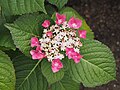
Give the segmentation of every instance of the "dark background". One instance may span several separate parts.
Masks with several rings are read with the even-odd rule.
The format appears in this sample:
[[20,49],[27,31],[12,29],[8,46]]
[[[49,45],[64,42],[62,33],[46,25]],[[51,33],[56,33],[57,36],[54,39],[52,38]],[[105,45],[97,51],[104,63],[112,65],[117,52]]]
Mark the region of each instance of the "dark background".
[[77,12],[85,18],[88,24],[91,28],[93,31],[95,35],[95,39],[96,39],[102,42],[107,45],[111,49],[114,54],[116,60],[117,68],[116,66],[117,76],[117,80],[115,81],[113,81],[105,85],[93,88],[85,88],[83,85],[80,90],[120,90],[120,0],[69,0],[67,6],[73,7]]

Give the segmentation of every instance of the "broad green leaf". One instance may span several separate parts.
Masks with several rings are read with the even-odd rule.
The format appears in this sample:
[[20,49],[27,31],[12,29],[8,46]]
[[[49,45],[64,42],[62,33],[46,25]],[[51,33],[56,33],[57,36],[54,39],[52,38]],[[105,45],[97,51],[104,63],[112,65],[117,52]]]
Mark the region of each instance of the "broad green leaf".
[[12,37],[17,48],[19,48],[25,55],[29,55],[30,49],[31,49],[30,46],[30,40],[32,37],[36,37],[40,38],[41,33],[42,35],[43,29],[41,25],[45,19],[49,19],[49,18],[48,16],[44,14],[38,15],[34,14],[36,15],[24,15],[19,18],[12,24],[7,24],[5,25],[10,31],[12,35]]
[[0,90],[15,90],[15,71],[12,63],[10,59],[5,53],[0,50]]
[[4,47],[4,50],[11,49],[15,50],[16,48],[13,41],[10,33],[9,30],[8,30],[3,26],[1,24],[0,29],[0,47]]
[[95,40],[85,40],[81,43],[83,43],[83,45],[80,50],[80,51],[83,56],[83,57],[80,62],[81,63],[75,64],[72,59],[70,73],[72,78],[77,82],[82,82],[84,86],[89,87],[93,87],[108,83],[110,81],[115,80],[116,74],[116,70],[115,66],[116,67],[114,58],[112,53],[108,47],[100,42]]
[[16,76],[16,90],[47,90],[48,86],[47,81],[44,77],[41,72],[40,66],[39,62],[40,64],[40,61],[37,62],[23,55],[19,56],[13,59],[13,63],[15,68]]
[[9,50],[10,49],[3,46],[0,46],[0,50],[5,51]]
[[1,6],[0,9],[0,25],[2,25],[5,21],[5,19],[2,15]]
[[58,9],[61,9],[66,3],[67,5],[68,0],[48,0],[48,2],[56,6],[57,6]]
[[46,13],[44,6],[44,0],[0,0],[0,4],[3,10],[6,15],[10,14],[11,15],[19,15],[27,13],[31,13],[39,11],[41,11],[45,13]]
[[55,83],[56,82],[62,79],[64,75],[64,71],[62,69],[58,72],[57,73],[53,73],[51,67],[51,62],[49,62],[45,59],[43,59],[43,61],[41,63],[41,69],[43,74],[46,78],[49,84]]
[[51,15],[55,12],[55,8],[51,5],[46,5],[45,7],[46,11],[49,16],[53,16]]
[[80,84],[75,82],[75,81],[72,80],[69,76],[69,74],[65,74],[62,80],[59,81],[55,83],[51,86],[51,90],[80,90]]
[[[79,30],[86,30],[87,32],[87,38],[89,39],[93,39],[94,37],[94,35],[92,31],[88,25],[87,24],[85,20],[73,9],[69,7],[67,7],[63,9],[58,13],[65,14],[67,18],[67,21],[72,17],[78,18],[82,20],[82,25]],[[52,19],[56,20],[55,19],[55,12],[52,16]]]
[[17,57],[17,56],[22,54],[22,52],[20,52],[17,48],[14,52],[14,50],[9,50],[3,51],[12,59],[16,57]]
[[16,48],[12,39],[12,37],[8,29],[4,27],[4,25],[6,22],[10,22],[14,20],[12,19],[13,17],[12,16],[6,17],[2,14],[2,11],[0,11],[0,50],[4,50],[3,51],[11,49],[15,50]]
[[[68,71],[70,67],[70,62],[67,56],[60,61],[62,62],[64,67],[63,68],[64,71]],[[65,53],[64,51],[63,55]]]

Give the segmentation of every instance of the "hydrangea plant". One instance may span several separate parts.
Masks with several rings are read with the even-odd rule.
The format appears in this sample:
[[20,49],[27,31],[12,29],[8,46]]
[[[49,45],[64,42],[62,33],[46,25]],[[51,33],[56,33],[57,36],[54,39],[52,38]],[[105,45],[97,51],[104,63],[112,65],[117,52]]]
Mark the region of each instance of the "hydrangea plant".
[[[45,0],[19,0],[21,1],[0,0],[1,11],[0,16],[0,75],[0,89],[3,90],[80,90],[80,85],[82,84],[86,87],[94,87],[106,84],[116,78],[115,61],[113,55],[111,51],[107,46],[96,40],[94,40],[94,34],[83,18],[73,9],[69,7],[64,6],[68,0],[49,0],[45,2],[49,2],[44,5],[44,1]],[[53,7],[51,4],[55,5],[57,7]]]

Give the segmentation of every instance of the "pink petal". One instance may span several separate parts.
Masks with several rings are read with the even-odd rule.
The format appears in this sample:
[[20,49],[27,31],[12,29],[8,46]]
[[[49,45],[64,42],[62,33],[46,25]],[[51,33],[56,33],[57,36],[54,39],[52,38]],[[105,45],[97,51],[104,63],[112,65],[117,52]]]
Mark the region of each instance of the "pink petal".
[[53,66],[52,67],[52,71],[55,73],[59,71],[61,69]]
[[62,15],[58,13],[56,13],[56,24],[58,24],[59,25],[64,23],[66,19],[66,16],[62,14]]
[[61,61],[59,60],[61,59],[54,59],[52,62],[52,71],[54,72],[58,72],[62,67],[63,69],[63,65]]
[[75,52],[72,58],[73,59],[75,63],[79,63],[81,58],[83,57],[83,56],[76,52]]
[[[52,62],[52,66],[58,67],[59,68],[63,68],[63,65],[61,61],[59,60],[61,59],[54,59]],[[57,65],[56,66],[56,64],[57,64]]]
[[38,56],[39,61],[40,60],[44,58],[45,56],[45,54],[43,53],[39,53]]
[[66,57],[67,55],[69,59],[71,59],[74,53],[74,49],[72,48],[66,48]]
[[39,59],[39,58],[37,54],[33,54],[35,55],[32,55],[32,59]]
[[71,17],[68,23],[69,27],[72,28],[77,29],[81,27],[82,25],[82,20],[76,19],[73,17]]
[[39,41],[38,38],[34,37],[32,37],[31,40],[31,47],[38,46],[39,45]]
[[50,21],[49,20],[45,20],[42,24],[43,27],[48,28],[50,25]]
[[87,34],[86,30],[78,30],[78,33],[80,38],[84,38],[85,40],[86,36],[86,32]]
[[44,58],[45,56],[45,54],[37,52],[36,53],[32,55],[32,59],[36,59],[40,60]]
[[50,31],[49,31],[45,34],[50,37],[51,37],[53,33]]
[[31,50],[30,53],[31,55],[35,54],[36,50]]
[[40,46],[37,46],[36,50],[40,52],[42,52],[42,50]]
[[36,50],[31,50],[30,53],[32,55],[32,59],[36,59],[40,60],[44,58],[45,57],[45,53],[43,53],[40,46],[37,46]]

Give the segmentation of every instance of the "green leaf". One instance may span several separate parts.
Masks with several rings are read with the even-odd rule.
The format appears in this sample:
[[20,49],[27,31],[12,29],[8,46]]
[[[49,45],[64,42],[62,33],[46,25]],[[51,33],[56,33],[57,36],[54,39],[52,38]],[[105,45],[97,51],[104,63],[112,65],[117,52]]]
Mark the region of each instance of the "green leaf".
[[37,62],[23,55],[19,56],[13,59],[13,63],[15,68],[16,74],[16,90],[47,90],[48,86],[47,81],[44,77],[41,72],[40,66],[39,62],[40,64],[40,61]]
[[[1,12],[3,11],[0,11],[0,50],[5,50],[3,51],[11,49],[15,50],[16,48],[12,39],[12,37],[8,29],[4,27],[4,24],[8,21],[12,21],[12,17],[8,17],[10,18],[6,17],[8,18],[4,17],[4,14],[3,16]],[[6,19],[7,19],[7,20],[6,21]]]
[[20,52],[17,48],[15,51],[11,50],[3,51],[12,59],[16,57],[17,57],[17,56],[22,54],[22,52]]
[[3,10],[6,15],[10,14],[11,15],[19,15],[27,13],[31,13],[39,11],[41,11],[45,13],[46,13],[44,6],[44,0],[16,0],[18,1],[14,0],[0,0],[0,5],[1,5]]
[[0,29],[0,47],[4,47],[5,49],[4,50],[8,49],[12,49],[15,50],[16,48],[12,39],[12,37],[9,31],[10,30],[8,30],[3,26],[1,24]]
[[116,74],[116,67],[114,58],[112,53],[108,47],[100,42],[95,40],[85,40],[81,43],[83,43],[83,45],[80,50],[80,51],[83,56],[83,57],[80,62],[81,63],[75,64],[72,59],[70,73],[72,78],[77,82],[82,82],[84,86],[89,87],[93,87],[108,83],[110,81],[115,80]]
[[4,51],[8,51],[10,49],[3,46],[0,46],[0,50]]
[[[67,56],[60,61],[62,62],[64,67],[63,68],[64,71],[68,71],[70,67],[70,62]],[[64,51],[63,55],[65,53]]]
[[[87,32],[87,38],[89,39],[93,39],[94,37],[94,35],[92,31],[89,26],[88,26],[86,22],[82,17],[83,16],[81,16],[73,9],[69,7],[65,7],[67,8],[64,8],[58,13],[65,14],[67,18],[67,21],[72,17],[78,18],[82,20],[82,25],[79,30],[86,30]],[[56,19],[55,16],[55,12],[52,16],[52,19],[56,20],[54,19]]]
[[5,19],[2,15],[1,6],[0,9],[0,25],[2,25],[5,21]]
[[0,90],[15,90],[15,73],[13,65],[10,59],[5,53],[0,50]]
[[24,15],[17,19],[14,23],[15,24],[7,24],[5,25],[10,31],[12,35],[12,37],[17,48],[19,48],[24,54],[29,56],[30,48],[31,50],[30,45],[30,39],[33,37],[37,37],[39,38],[43,31],[43,27],[41,25],[45,19],[50,19],[47,15],[43,14],[39,15],[34,14],[36,15]]
[[68,0],[48,0],[48,2],[58,7],[58,9],[61,9],[66,3],[67,5]]
[[57,82],[52,85],[51,90],[80,90],[80,84],[75,82],[75,81],[72,80],[69,76],[69,74],[65,74],[62,80],[61,80]]
[[55,12],[55,8],[51,5],[46,5],[45,7],[47,14],[51,17],[54,12]]
[[43,74],[46,78],[49,83],[50,84],[54,83],[62,79],[64,75],[64,71],[62,69],[58,72],[57,73],[53,73],[51,67],[51,62],[49,62],[45,59],[44,58],[41,64],[41,69]]

